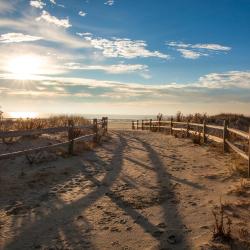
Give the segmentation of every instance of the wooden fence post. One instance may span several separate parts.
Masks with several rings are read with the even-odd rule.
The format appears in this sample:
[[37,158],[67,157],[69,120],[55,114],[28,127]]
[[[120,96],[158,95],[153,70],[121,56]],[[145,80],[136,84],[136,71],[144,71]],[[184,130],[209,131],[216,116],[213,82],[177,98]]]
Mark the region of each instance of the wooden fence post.
[[190,128],[189,121],[187,121],[187,130],[186,131],[187,135],[185,136],[189,137],[190,136],[189,132]]
[[107,131],[108,127],[107,129],[108,123],[108,117],[102,117],[102,123],[103,135],[106,135],[108,130]]
[[144,130],[144,120],[142,120],[142,122],[141,129]]
[[248,156],[248,178],[250,178],[250,126],[249,128],[249,143]]
[[105,132],[105,117],[102,117],[101,122],[101,126],[103,130],[103,132],[101,136],[103,136]]
[[150,131],[152,131],[152,119],[150,119]]
[[136,127],[137,125],[137,131],[139,128],[139,120],[137,120],[136,125],[137,123]]
[[204,119],[203,122],[203,143],[206,143],[207,142],[206,133],[206,119]]
[[170,134],[173,135],[173,117],[171,117],[170,126]]
[[68,140],[70,141],[68,147],[68,152],[71,156],[73,154],[74,150],[74,122],[71,118],[69,121],[68,119]]
[[105,117],[105,130],[107,136],[108,130],[108,117]]
[[134,121],[132,121],[132,130],[136,129],[135,128]]
[[158,121],[158,132],[160,132],[160,118]]
[[228,125],[228,121],[226,120],[224,120],[223,136],[223,149],[224,153],[229,151],[228,150],[228,149],[226,141],[228,138],[228,131],[227,129]]
[[93,140],[96,144],[98,141],[98,130],[97,119],[93,119],[93,131],[95,135],[94,136]]

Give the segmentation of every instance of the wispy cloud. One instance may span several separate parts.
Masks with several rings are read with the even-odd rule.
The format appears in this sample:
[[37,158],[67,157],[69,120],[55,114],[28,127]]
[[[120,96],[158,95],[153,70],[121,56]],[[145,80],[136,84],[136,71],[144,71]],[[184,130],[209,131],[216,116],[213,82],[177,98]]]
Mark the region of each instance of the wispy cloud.
[[43,0],[31,0],[30,3],[31,6],[35,8],[43,9],[43,7],[47,4],[41,1]]
[[206,55],[200,52],[194,51],[188,49],[184,49],[178,48],[177,51],[181,53],[182,57],[190,59],[196,59],[203,55]]
[[55,0],[48,0],[54,5],[56,5],[60,7],[64,8],[66,7],[62,4],[58,4]]
[[14,9],[14,3],[10,1],[0,1],[0,13],[4,13],[13,11]]
[[133,73],[137,73],[144,72],[144,73],[148,71],[148,67],[147,65],[135,64],[126,64],[106,65],[83,65],[79,63],[73,63],[75,62],[71,63],[66,63],[64,66],[65,68],[73,70],[99,70],[104,71],[111,74]]
[[238,89],[250,89],[250,71],[228,71],[230,72],[220,73],[211,73],[206,75],[199,78],[199,86],[206,87],[206,88],[223,89],[235,88]]
[[66,47],[73,48],[87,48],[92,47],[90,42],[81,39],[75,35],[68,33],[63,27],[55,25],[51,25],[51,23],[44,21],[45,22],[40,21],[34,22],[35,16],[24,16],[26,17],[21,17],[15,20],[7,18],[0,18],[0,27],[6,29],[15,31],[17,30],[21,33],[27,34],[25,33],[31,34],[38,37],[43,37],[43,39],[52,43],[62,44]]
[[173,48],[174,48],[179,52],[180,52],[182,57],[190,59],[197,59],[202,56],[208,56],[213,53],[216,52],[216,53],[221,52],[226,52],[231,50],[231,47],[225,46],[218,44],[200,44],[202,43],[196,44],[191,44],[180,42],[176,42],[172,41],[174,42],[168,42],[165,44]]
[[103,4],[110,6],[114,5],[115,1],[113,0],[108,0]]
[[85,37],[85,40],[90,41],[94,48],[101,50],[102,50],[104,56],[107,57],[121,57],[129,59],[139,57],[156,57],[165,59],[169,59],[170,57],[169,55],[161,53],[162,52],[156,51],[151,51],[147,49],[147,44],[145,41],[141,40],[133,40],[125,38],[119,38],[107,39],[101,38]]
[[88,36],[92,36],[93,34],[89,32],[78,32],[75,34],[81,37]]
[[[130,82],[126,83],[127,82],[112,81],[91,79],[79,78],[73,78],[65,77],[61,78],[57,77],[43,77],[35,79],[36,83],[32,86],[38,87],[41,86],[40,91],[56,90],[65,91],[70,95],[74,95],[75,91],[71,88],[76,88],[80,91],[88,90],[88,92],[98,89],[98,92],[94,91],[93,95],[96,99],[100,95],[109,93],[109,96],[114,95],[114,96],[118,93],[123,93],[126,97],[127,100],[132,99],[130,94],[134,93],[145,100],[151,100],[155,97],[164,99],[170,96],[180,101],[193,102],[197,99],[211,102],[218,99],[220,97],[229,102],[235,100],[250,103],[249,97],[250,91],[250,71],[230,71],[223,73],[213,73],[202,76],[195,83],[181,83],[149,84],[147,85]],[[6,86],[2,85],[3,91],[12,90],[12,87],[8,85],[8,81],[6,81]],[[0,78],[5,79],[11,79],[10,76],[0,75]],[[235,94],[230,90],[239,90]]]
[[15,43],[26,42],[30,42],[39,40],[44,39],[41,37],[28,35],[21,33],[8,33],[0,35],[0,43]]
[[207,50],[222,51],[227,51],[231,50],[231,47],[219,45],[220,44],[196,44],[191,46],[192,48],[203,49]]
[[43,20],[47,22],[55,25],[61,27],[68,28],[72,26],[70,23],[68,18],[64,19],[60,19],[54,16],[53,16],[48,12],[44,10],[43,9],[42,15],[35,20],[39,21]]
[[[0,74],[1,84],[0,91],[2,97],[7,97],[13,107],[11,100],[16,100],[17,97],[28,102],[34,106],[37,102],[37,110],[41,111],[39,101],[54,101],[53,107],[58,106],[58,111],[62,113],[61,104],[67,102],[65,108],[74,106],[76,112],[80,111],[84,108],[90,112],[99,111],[120,113],[123,109],[125,113],[142,113],[146,114],[158,112],[162,107],[167,108],[170,112],[180,109],[184,112],[202,112],[206,111],[211,113],[224,112],[237,112],[238,109],[243,113],[249,113],[249,108],[250,102],[249,98],[250,92],[250,71],[232,71],[223,73],[214,73],[203,76],[193,83],[179,83],[151,84],[147,85],[130,82],[113,81],[82,78],[52,77],[42,77],[29,81],[27,85],[23,81],[21,85],[16,81],[10,85],[9,77]],[[46,106],[43,110],[43,112],[47,112]],[[92,105],[86,106],[88,102]],[[79,108],[79,102],[81,102],[81,106]]]
[[79,11],[79,13],[78,14],[83,17],[87,15],[87,13],[83,11]]

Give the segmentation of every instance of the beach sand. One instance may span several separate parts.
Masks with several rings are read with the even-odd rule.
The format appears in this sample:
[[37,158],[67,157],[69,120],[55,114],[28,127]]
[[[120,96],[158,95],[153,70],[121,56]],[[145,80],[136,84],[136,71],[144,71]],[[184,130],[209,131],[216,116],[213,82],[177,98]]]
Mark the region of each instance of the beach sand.
[[[161,134],[144,131],[121,130],[122,126],[118,129],[109,130],[109,136],[98,146],[91,150],[79,150],[75,155],[70,157],[63,153],[42,153],[38,156],[33,156],[33,165],[24,157],[0,161],[0,249],[144,249],[231,249],[229,245],[211,242],[214,220],[212,209],[220,204],[220,198],[225,205],[225,212],[232,220],[232,234],[234,238],[233,249],[248,249],[250,221],[249,211],[250,207],[250,191],[249,182],[245,182],[245,191],[242,195],[234,192],[240,184],[240,178],[231,174],[228,169],[232,161],[231,155],[222,153],[220,147],[214,147],[207,145],[200,146],[192,143],[191,139],[183,139]],[[13,150],[18,146],[11,144],[0,147],[1,153]],[[44,138],[40,144],[48,143]]]

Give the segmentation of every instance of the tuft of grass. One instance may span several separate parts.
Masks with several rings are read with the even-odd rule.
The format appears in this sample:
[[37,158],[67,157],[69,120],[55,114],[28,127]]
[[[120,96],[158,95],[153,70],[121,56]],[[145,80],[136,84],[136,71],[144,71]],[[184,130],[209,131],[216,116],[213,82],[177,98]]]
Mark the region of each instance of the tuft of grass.
[[232,237],[231,236],[231,228],[232,222],[230,218],[226,215],[225,214],[225,209],[220,199],[220,204],[218,208],[214,208],[212,211],[212,213],[214,217],[214,222],[215,220],[213,231],[213,239],[214,241],[223,242],[227,242],[231,241]]
[[248,181],[242,178],[239,183],[234,186],[229,192],[230,193],[232,193],[239,196],[246,196],[249,188],[250,186],[248,182],[246,182]]
[[80,154],[84,152],[85,151],[89,151],[91,150],[96,146],[94,142],[90,141],[92,142],[87,142],[81,141],[83,142],[78,142],[75,144],[75,148],[74,150],[76,154]]
[[196,134],[191,134],[191,138],[193,143],[196,144],[201,145],[202,137],[201,138],[201,133],[199,132],[194,133]]
[[246,163],[243,159],[234,154],[232,157],[232,160],[228,166],[229,174],[232,175],[236,176],[247,177],[248,175],[248,173]]

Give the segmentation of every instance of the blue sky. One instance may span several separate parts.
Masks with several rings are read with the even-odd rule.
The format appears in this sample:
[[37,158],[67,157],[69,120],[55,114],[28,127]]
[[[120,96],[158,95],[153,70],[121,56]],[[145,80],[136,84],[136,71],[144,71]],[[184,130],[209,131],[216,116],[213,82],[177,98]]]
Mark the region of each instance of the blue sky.
[[159,112],[166,114],[173,114],[179,109],[185,113],[200,112],[216,113],[221,112],[234,112],[250,114],[250,73],[249,69],[250,47],[250,0],[195,1],[141,0],[19,0],[1,0],[0,5],[0,105],[8,112],[21,111],[45,113],[95,113],[118,114],[155,114]]

